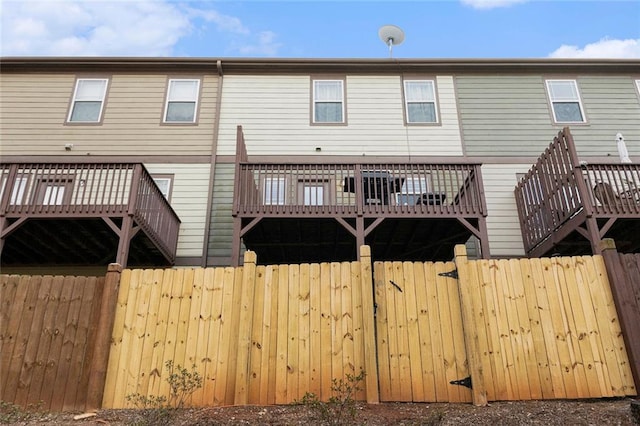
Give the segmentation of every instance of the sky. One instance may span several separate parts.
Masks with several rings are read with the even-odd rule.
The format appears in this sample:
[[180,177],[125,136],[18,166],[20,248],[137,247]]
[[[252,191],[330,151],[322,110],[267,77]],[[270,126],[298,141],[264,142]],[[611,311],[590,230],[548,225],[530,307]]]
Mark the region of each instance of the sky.
[[389,50],[377,33],[383,25],[396,25],[404,31],[405,41],[393,48],[393,58],[640,58],[640,0],[421,0],[405,1],[383,0],[353,1],[180,0],[0,0],[0,56],[47,56],[180,57],[371,58],[388,58]]

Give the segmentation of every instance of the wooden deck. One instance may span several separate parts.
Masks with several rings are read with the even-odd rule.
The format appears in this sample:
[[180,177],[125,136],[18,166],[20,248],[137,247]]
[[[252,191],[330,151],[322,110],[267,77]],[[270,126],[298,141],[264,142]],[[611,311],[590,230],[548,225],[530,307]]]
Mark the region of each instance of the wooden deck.
[[620,251],[630,253],[640,252],[640,164],[627,163],[619,164],[597,164],[580,161],[569,129],[565,128],[557,136],[516,187],[515,194],[525,250],[528,256],[536,257],[554,254],[575,255],[592,253],[600,255],[600,241],[605,237],[614,239]]
[[489,257],[486,224],[486,208],[480,167],[478,163],[356,162],[324,162],[316,157],[314,162],[254,162],[248,158],[241,126],[238,130],[233,214],[234,218],[234,244],[231,263],[238,264],[241,245],[256,252],[261,262],[280,263],[356,260],[358,247],[365,244],[370,245],[375,260],[449,260],[453,258],[453,247],[475,236],[480,242],[482,257]]
[[175,259],[180,220],[143,165],[138,163],[125,164],[81,163],[56,164],[52,163],[1,163],[0,210],[2,265],[62,264],[67,265],[106,265],[113,262],[136,265],[171,265]]

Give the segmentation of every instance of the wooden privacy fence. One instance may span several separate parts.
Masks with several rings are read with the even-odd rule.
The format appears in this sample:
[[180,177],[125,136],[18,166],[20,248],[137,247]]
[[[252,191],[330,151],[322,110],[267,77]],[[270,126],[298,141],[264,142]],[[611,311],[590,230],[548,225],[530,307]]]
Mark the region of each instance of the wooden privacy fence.
[[203,387],[194,393],[189,403],[193,406],[240,404],[282,404],[302,399],[306,392],[312,392],[325,400],[331,396],[332,379],[341,380],[348,374],[367,373],[363,389],[356,397],[373,402],[378,400],[374,339],[371,265],[368,247],[362,249],[362,262],[353,262],[268,266],[255,266],[255,253],[247,252],[243,267],[165,270],[125,270],[122,276],[103,403],[104,407],[124,407],[129,394],[170,395],[164,367],[167,360],[187,368],[194,366],[204,380]]
[[[637,394],[632,373],[637,374],[640,351],[638,344],[640,258],[603,250],[604,256],[593,256],[500,260],[468,260],[464,246],[457,246],[455,262],[371,262],[369,247],[362,246],[360,262],[257,266],[254,252],[247,252],[243,267],[123,270],[112,264],[106,278],[0,276],[1,400],[22,405],[43,402],[46,409],[63,410],[127,407],[127,395],[170,396],[165,362],[196,369],[205,380],[188,403],[193,406],[291,403],[311,392],[326,400],[332,393],[332,381],[366,371],[365,383],[356,398],[367,401],[472,402],[480,406],[490,400],[612,397]],[[610,265],[611,290],[604,260]],[[621,324],[613,300],[618,302]],[[620,287],[621,278],[630,282]]]
[[105,358],[99,351],[111,334],[112,317],[107,314],[111,297],[117,290],[119,267],[112,265],[106,277],[36,276],[0,275],[0,400],[22,406],[33,404],[52,411],[69,410],[82,410],[100,407],[96,397],[101,396],[104,383]]
[[463,327],[470,363],[474,402],[485,400],[513,400],[567,398],[587,398],[635,395],[636,390],[602,256],[588,256],[529,259],[468,261],[459,251],[456,256],[463,307]]

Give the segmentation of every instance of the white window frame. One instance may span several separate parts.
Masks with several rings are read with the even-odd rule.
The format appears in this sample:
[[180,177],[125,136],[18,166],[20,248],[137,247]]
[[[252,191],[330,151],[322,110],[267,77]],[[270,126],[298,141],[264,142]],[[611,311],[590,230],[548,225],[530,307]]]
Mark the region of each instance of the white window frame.
[[[322,79],[318,78],[312,80],[312,123],[317,124],[343,124],[346,122],[345,105],[345,83],[343,79]],[[340,121],[320,121],[316,120],[316,106],[321,103],[340,103],[341,109],[341,117]],[[317,84],[323,82],[340,83],[340,99],[317,99]]]
[[265,177],[263,183],[263,201],[265,205],[285,205],[286,199],[286,179],[282,177]]
[[[405,115],[406,123],[411,124],[435,124],[439,123],[439,118],[435,86],[435,80],[431,79],[408,79],[403,81],[403,86],[405,106]],[[410,118],[409,104],[433,104],[435,120],[433,121],[412,121]],[[425,83],[430,85],[432,99],[410,100],[409,97],[409,92],[407,89],[408,83]]]
[[[577,81],[574,79],[547,79],[545,82],[548,96],[552,110],[553,119],[555,123],[586,123],[586,117],[582,103]],[[577,103],[582,119],[581,121],[562,121],[558,120],[556,112],[555,103],[561,103]],[[575,93],[575,97],[569,97],[561,98],[563,97],[554,98],[551,88],[554,82],[571,83]]]
[[[169,79],[167,86],[167,92],[163,117],[163,123],[174,124],[192,124],[197,122],[200,92],[201,80],[197,78],[178,78],[174,79]],[[192,120],[168,120],[169,106],[173,102],[188,102],[193,103],[193,116]],[[172,97],[172,91],[173,83],[177,82],[192,82],[196,83],[195,98],[176,98]]]
[[[18,176],[15,181],[10,198],[9,205],[19,205],[23,204],[29,180],[29,176]],[[8,180],[8,176],[3,176],[0,191],[0,200],[4,194],[7,184]]]
[[[78,78],[75,85],[74,92],[67,118],[67,123],[97,123],[101,122],[103,113],[106,95],[109,83],[109,79],[105,78]],[[77,104],[83,102],[100,102],[100,107],[97,119],[95,120],[81,120],[73,119],[73,114]],[[83,98],[79,98],[79,89],[82,82],[86,82],[88,81],[99,81],[104,82],[104,87],[100,96]]]
[[635,82],[636,87],[639,98],[640,96],[640,79],[636,79]]
[[[172,191],[173,187],[173,178],[169,176],[151,176],[155,183],[158,188],[167,201],[170,201]],[[159,183],[161,182],[166,182],[166,191],[163,191],[162,187]]]

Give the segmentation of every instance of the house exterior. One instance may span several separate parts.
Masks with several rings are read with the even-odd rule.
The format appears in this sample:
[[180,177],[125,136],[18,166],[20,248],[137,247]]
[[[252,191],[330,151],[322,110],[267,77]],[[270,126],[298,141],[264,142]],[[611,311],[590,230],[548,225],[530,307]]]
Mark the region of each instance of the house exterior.
[[[509,257],[526,255],[514,189],[559,131],[569,125],[579,157],[587,162],[619,162],[614,135],[623,133],[632,160],[640,160],[640,60],[558,60],[276,59],[4,58],[0,79],[1,102],[0,131],[4,182],[14,182],[12,190],[3,195],[3,264],[21,266],[29,241],[51,228],[61,234],[47,234],[47,239],[70,234],[67,223],[53,228],[32,211],[30,220],[14,212],[22,188],[34,188],[30,197],[39,206],[64,204],[65,193],[46,176],[32,185],[8,164],[140,164],[164,194],[179,223],[173,254],[164,254],[152,232],[139,223],[133,207],[126,209],[129,225],[119,216],[105,219],[102,213],[92,216],[99,231],[85,233],[83,239],[99,239],[112,232],[105,255],[99,260],[75,257],[76,264],[95,264],[121,256],[129,238],[133,264],[182,265],[237,265],[243,249],[255,250],[261,263],[289,263],[354,259],[359,245],[369,244],[376,260],[450,260],[453,245],[467,242],[470,252],[479,257]],[[46,254],[47,241],[29,261],[33,264],[65,264],[65,259]],[[66,182],[71,166],[39,173]],[[75,173],[83,179],[88,182],[95,171]]]

